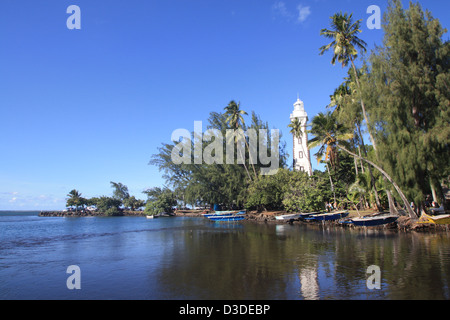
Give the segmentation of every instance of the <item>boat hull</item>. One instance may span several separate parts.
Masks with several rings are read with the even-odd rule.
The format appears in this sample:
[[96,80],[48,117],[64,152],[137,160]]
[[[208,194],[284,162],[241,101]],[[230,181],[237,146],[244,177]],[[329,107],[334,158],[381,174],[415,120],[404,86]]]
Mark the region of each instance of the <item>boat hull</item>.
[[247,212],[243,211],[219,211],[214,213],[208,214],[203,214],[202,216],[207,218],[214,217],[228,217],[238,215],[243,215]]
[[439,224],[450,224],[450,214],[439,215],[433,216],[423,213],[419,219],[418,223],[422,223]]
[[276,216],[276,220],[284,221],[288,221],[298,219],[304,219],[313,215],[316,215],[321,213],[319,212],[312,212],[310,213],[303,213],[291,214]]
[[212,216],[208,217],[209,220],[214,221],[238,221],[243,220],[245,219],[244,215],[240,214],[242,215],[221,216]]
[[207,218],[212,217],[218,217],[231,216],[234,214],[232,213],[225,213],[221,214],[213,213],[211,214],[205,214],[202,216]]
[[378,226],[383,225],[395,222],[398,218],[397,216],[382,216],[378,217],[377,216],[373,217],[368,217],[356,218],[352,219],[350,223],[351,223],[356,226],[365,226],[363,227]]
[[296,219],[300,218],[301,214],[287,214],[289,215],[284,215],[276,216],[275,219],[281,221],[287,221]]
[[310,217],[306,217],[305,220],[312,221],[332,221],[340,219],[345,217],[348,216],[349,212],[347,211],[340,211],[342,212],[337,212],[327,213],[312,215]]

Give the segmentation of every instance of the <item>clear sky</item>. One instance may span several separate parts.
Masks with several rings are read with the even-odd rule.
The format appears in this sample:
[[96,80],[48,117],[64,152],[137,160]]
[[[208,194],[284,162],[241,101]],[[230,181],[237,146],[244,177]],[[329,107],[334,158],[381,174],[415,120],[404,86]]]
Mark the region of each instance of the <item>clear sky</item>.
[[[388,3],[384,0],[162,0],[154,1],[140,0],[1,0],[0,8],[0,210],[64,209],[67,192],[75,188],[86,197],[112,195],[110,180],[128,185],[131,194],[143,199],[142,190],[164,184],[160,171],[147,163],[162,142],[170,142],[171,134],[178,127],[193,131],[194,120],[206,121],[211,111],[222,111],[231,99],[241,102],[241,108],[249,113],[253,110],[284,134],[288,152],[292,153],[292,140],[287,126],[298,93],[310,118],[326,109],[330,95],[342,81],[345,71],[339,65],[331,66],[331,54],[318,55],[319,47],[329,42],[319,35],[320,29],[329,26],[329,17],[336,12],[353,12],[355,18],[363,20],[361,37],[372,49],[375,43],[381,44],[382,30],[369,30],[366,25],[368,5],[378,5],[383,13]],[[422,7],[429,9],[445,28],[449,26],[450,3],[445,0],[421,0]],[[66,11],[70,5],[77,5],[81,10],[81,30],[68,30],[66,22],[70,15]],[[313,168],[318,166],[312,158]]]

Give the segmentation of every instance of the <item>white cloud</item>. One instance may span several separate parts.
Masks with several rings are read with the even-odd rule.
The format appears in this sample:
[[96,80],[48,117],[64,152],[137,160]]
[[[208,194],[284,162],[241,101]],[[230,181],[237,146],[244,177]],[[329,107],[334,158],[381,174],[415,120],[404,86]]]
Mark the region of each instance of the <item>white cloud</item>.
[[297,8],[298,13],[290,12],[284,1],[278,1],[272,5],[272,11],[275,15],[280,17],[288,21],[294,21],[297,23],[301,23],[305,21],[311,14],[312,13],[310,7],[311,6],[304,6],[301,4],[298,5]]
[[309,6],[305,6],[305,7],[300,4],[297,8],[299,13],[297,20],[297,21],[301,23],[304,22],[311,13],[310,7]]
[[292,18],[292,14],[288,11],[284,2],[280,1],[278,2],[277,2],[272,6],[272,10],[277,14],[281,16],[289,19]]

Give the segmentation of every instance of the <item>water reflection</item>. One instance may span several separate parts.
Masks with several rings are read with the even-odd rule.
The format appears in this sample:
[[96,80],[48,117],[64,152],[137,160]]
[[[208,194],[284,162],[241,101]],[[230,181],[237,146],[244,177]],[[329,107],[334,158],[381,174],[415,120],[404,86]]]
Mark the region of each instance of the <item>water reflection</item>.
[[[163,289],[162,296],[174,299],[392,299],[449,299],[450,267],[450,244],[448,233],[435,234],[399,233],[386,230],[350,230],[325,226],[281,225],[246,223],[222,224],[206,223],[189,226],[173,234],[172,249],[164,252],[164,267],[160,270],[158,279]],[[369,290],[366,285],[367,269],[372,264],[381,268],[381,290]]]

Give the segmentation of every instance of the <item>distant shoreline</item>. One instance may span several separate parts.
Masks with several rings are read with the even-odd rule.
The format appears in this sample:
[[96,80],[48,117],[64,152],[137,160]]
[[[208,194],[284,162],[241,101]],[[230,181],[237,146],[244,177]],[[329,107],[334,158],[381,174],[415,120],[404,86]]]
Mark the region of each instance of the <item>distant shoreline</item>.
[[[102,212],[82,211],[58,211],[54,210],[56,211],[38,211],[40,217],[86,217],[93,216],[93,217],[97,216],[101,217],[102,216],[107,216],[106,214]],[[119,216],[146,216],[146,214],[142,211],[135,211],[123,210]]]

